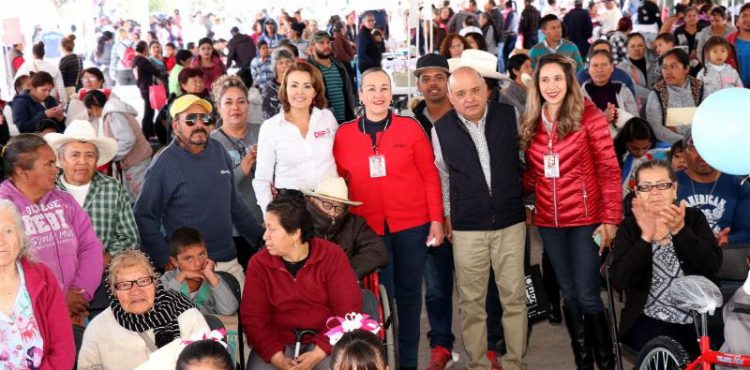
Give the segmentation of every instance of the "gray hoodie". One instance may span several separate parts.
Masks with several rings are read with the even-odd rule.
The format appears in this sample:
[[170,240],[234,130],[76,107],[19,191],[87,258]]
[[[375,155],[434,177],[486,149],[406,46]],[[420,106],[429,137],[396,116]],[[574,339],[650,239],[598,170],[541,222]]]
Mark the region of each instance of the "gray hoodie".
[[[131,115],[135,118],[138,114],[135,108],[122,101],[114,95],[110,95],[103,109],[102,117],[107,117],[109,114],[110,124],[110,128],[113,138],[117,141],[118,147],[116,155],[114,159],[116,161],[122,160],[133,148],[136,142],[136,136],[132,131],[126,115]],[[99,121],[97,124],[98,136],[105,136],[103,130],[103,125]]]

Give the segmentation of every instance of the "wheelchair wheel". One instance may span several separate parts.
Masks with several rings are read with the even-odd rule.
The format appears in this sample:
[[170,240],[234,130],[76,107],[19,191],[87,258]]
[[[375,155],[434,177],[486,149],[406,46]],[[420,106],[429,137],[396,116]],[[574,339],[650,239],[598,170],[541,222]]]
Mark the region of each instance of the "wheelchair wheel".
[[388,294],[384,286],[380,285],[379,287],[383,316],[382,320],[383,324],[383,330],[385,330],[385,341],[387,358],[388,364],[390,369],[398,369],[398,350],[397,345],[398,341],[397,326],[397,317],[392,299]]
[[635,369],[642,370],[677,370],[684,369],[689,362],[689,358],[683,347],[676,341],[670,337],[660,336],[648,342],[644,348],[640,352]]

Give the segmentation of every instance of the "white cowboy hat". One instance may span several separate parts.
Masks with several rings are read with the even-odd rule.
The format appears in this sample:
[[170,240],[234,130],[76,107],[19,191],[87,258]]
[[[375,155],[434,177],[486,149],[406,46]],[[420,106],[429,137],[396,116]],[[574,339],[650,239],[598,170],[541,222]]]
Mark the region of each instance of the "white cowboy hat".
[[[509,79],[508,77],[498,72],[497,71],[497,56],[485,51],[474,49],[468,49],[463,51],[460,58],[453,58],[449,59],[450,72],[453,73],[457,68],[466,66],[472,68],[481,74],[482,77],[496,79]],[[452,63],[451,60],[455,60]]]
[[359,206],[364,203],[361,202],[349,200],[348,195],[348,189],[345,180],[340,177],[332,177],[318,183],[315,190],[305,189],[300,189],[305,195],[319,198],[343,203],[354,206]]
[[95,130],[91,123],[85,120],[74,120],[68,125],[63,134],[57,133],[49,133],[43,137],[55,151],[57,153],[62,146],[70,142],[88,142],[93,144],[97,147],[99,156],[97,166],[101,166],[112,160],[116,156],[118,145],[114,139],[106,137],[97,137]]
[[459,35],[462,37],[466,37],[469,33],[476,33],[480,35],[483,35],[482,29],[475,26],[470,26],[468,27],[464,27],[459,31]]

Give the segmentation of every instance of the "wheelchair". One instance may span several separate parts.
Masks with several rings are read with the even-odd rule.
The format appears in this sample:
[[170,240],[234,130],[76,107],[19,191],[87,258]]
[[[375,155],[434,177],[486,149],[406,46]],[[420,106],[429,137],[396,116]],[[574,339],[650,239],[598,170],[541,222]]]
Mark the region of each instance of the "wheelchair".
[[376,312],[364,312],[374,319],[376,319],[380,325],[381,329],[378,334],[383,342],[386,350],[386,357],[387,363],[390,369],[398,369],[398,350],[397,346],[398,340],[396,307],[393,303],[393,297],[389,296],[384,285],[379,284],[379,277],[377,272],[373,272],[362,278],[361,284],[363,291],[363,309],[365,305],[366,296],[374,297],[377,307]]
[[[660,336],[650,340],[637,354],[635,370],[676,370],[711,369],[715,365],[724,365],[732,368],[741,367],[750,367],[750,356],[720,352],[713,349],[709,333],[723,328],[722,303],[727,302],[748,276],[748,267],[745,259],[750,256],[750,244],[743,244],[724,247],[722,265],[716,277],[721,283],[721,289],[703,277],[686,276],[679,279],[672,288],[674,296],[678,297],[674,303],[692,312],[699,340],[700,352],[698,358],[692,358],[678,341],[668,336]],[[613,286],[610,273],[610,262],[606,266],[606,284],[610,316],[610,327],[613,338],[618,338],[618,329],[613,300]],[[615,354],[619,370],[623,369],[621,345],[618,340],[613,340]],[[717,311],[709,315],[708,310],[716,307]],[[701,295],[701,299],[684,298]],[[723,331],[719,337],[723,340]]]

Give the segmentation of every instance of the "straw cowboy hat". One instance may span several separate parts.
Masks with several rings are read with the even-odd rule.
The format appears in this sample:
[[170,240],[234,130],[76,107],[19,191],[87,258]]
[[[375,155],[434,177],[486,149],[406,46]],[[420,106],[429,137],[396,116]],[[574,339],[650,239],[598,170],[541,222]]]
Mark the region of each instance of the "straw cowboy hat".
[[315,189],[316,190],[302,189],[301,190],[305,195],[327,200],[339,202],[353,206],[359,206],[364,203],[361,202],[349,200],[348,193],[348,189],[346,183],[342,177],[332,177],[318,183]]
[[485,51],[474,49],[468,49],[463,51],[460,58],[452,58],[448,60],[450,68],[450,72],[453,73],[457,68],[466,66],[474,69],[482,75],[482,77],[496,79],[508,79],[508,77],[498,72],[497,71],[497,56]]
[[111,161],[116,156],[118,145],[114,139],[106,137],[97,137],[95,130],[91,123],[85,120],[73,120],[67,127],[63,134],[57,133],[49,133],[43,137],[55,151],[57,153],[61,147],[70,142],[86,142],[94,144],[98,150],[98,159],[97,166],[101,166]]

